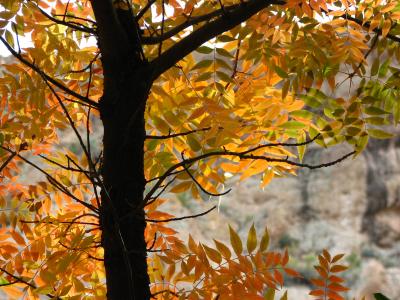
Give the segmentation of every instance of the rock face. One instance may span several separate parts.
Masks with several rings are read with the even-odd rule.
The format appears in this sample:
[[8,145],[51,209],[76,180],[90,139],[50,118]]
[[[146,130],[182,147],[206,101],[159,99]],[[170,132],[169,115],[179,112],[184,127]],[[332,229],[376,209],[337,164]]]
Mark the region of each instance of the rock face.
[[[205,242],[214,238],[228,242],[226,223],[230,224],[245,235],[253,221],[260,232],[267,225],[276,247],[288,247],[293,257],[294,266],[306,275],[313,275],[311,257],[315,257],[315,253],[325,248],[334,253],[346,253],[350,267],[347,277],[347,282],[352,291],[353,296],[365,295],[369,297],[375,292],[380,292],[393,299],[400,299],[400,140],[382,141],[374,140],[368,147],[364,153],[355,159],[349,159],[335,166],[312,171],[302,170],[296,176],[273,180],[264,190],[260,189],[258,179],[251,179],[238,183],[232,180],[233,192],[220,199],[219,212],[214,212],[206,216],[201,220],[191,220],[174,225],[182,232],[189,232]],[[330,149],[312,148],[307,154],[307,162],[316,164],[331,161],[346,153],[348,149]],[[181,199],[167,208],[176,215],[193,214],[209,207],[209,202],[200,203],[187,199]],[[305,286],[294,286],[289,289],[295,291],[291,294],[302,294],[309,288]]]

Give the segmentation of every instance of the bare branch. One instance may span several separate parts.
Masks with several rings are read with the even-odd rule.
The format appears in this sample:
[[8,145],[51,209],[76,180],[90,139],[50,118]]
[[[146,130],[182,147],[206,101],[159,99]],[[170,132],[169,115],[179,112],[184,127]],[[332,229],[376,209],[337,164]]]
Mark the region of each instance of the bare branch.
[[41,154],[39,154],[39,158],[40,157],[48,162],[57,166],[65,170],[70,171],[82,173],[87,173],[89,174],[91,172],[83,170],[78,168],[74,168],[69,166],[62,165],[62,164],[55,161]]
[[177,137],[184,136],[194,133],[203,131],[207,131],[211,129],[211,127],[205,127],[207,128],[203,128],[189,131],[181,133],[171,134],[166,135],[162,136],[150,135],[146,135],[146,139],[165,139]]
[[99,224],[98,223],[88,222],[83,222],[65,221],[56,221],[58,220],[52,221],[42,220],[34,221],[20,220],[21,223],[28,224],[50,224],[54,225],[63,224],[71,224],[86,225],[99,226]]
[[[142,39],[143,44],[157,44],[170,38],[177,34],[183,30],[191,26],[199,24],[199,23],[209,21],[219,16],[223,15],[223,9],[219,9],[212,12],[202,15],[194,17],[189,18],[184,22],[178,25],[172,29],[166,32],[162,35],[157,35],[157,37],[151,36],[143,36]],[[225,7],[225,11],[229,11],[237,8],[240,4],[236,4],[228,7]]]
[[186,172],[190,177],[193,181],[200,189],[202,191],[206,194],[210,196],[218,197],[221,196],[228,194],[231,190],[231,188],[224,192],[220,193],[212,193],[206,190],[196,179],[186,166],[186,164],[184,167]]
[[[88,33],[91,34],[96,34],[96,30],[87,26],[84,25],[77,22],[71,22],[65,21],[65,19],[66,15],[64,14],[62,20],[58,19],[55,17],[49,14],[45,11],[35,4],[36,8],[40,11],[40,13],[50,20],[57,24],[63,25],[75,30]],[[31,1],[29,2],[33,3],[35,2]]]
[[150,251],[153,249],[157,239],[157,232],[155,232],[154,237],[152,243],[150,247],[145,250]]
[[16,155],[18,153],[11,153],[9,156],[3,163],[0,167],[0,172],[7,166]]
[[186,159],[170,167],[157,181],[142,202],[144,206],[149,199],[153,193],[159,188],[162,183],[169,175],[177,169],[184,167],[189,164],[211,157],[218,156],[230,156],[237,157],[242,160],[246,159],[257,160],[261,160],[269,162],[278,162],[285,163],[289,165],[299,167],[311,169],[317,169],[331,166],[336,164],[342,161],[352,155],[356,153],[356,151],[353,151],[333,161],[323,164],[313,165],[291,161],[287,159],[289,158],[281,159],[259,155],[254,155],[250,153],[263,146],[261,146],[242,152],[233,152],[225,150],[223,151],[215,151],[211,152],[195,157]]
[[178,221],[186,219],[196,218],[202,216],[203,216],[209,213],[215,209],[216,209],[217,206],[213,206],[213,207],[204,212],[197,214],[188,216],[172,218],[168,219],[160,220],[146,219],[147,222],[158,223],[170,222],[174,221]]
[[143,17],[143,16],[150,8],[156,1],[157,0],[148,0],[148,2],[144,8],[137,14],[136,19],[137,21]]
[[250,1],[239,4],[237,8],[231,10],[228,15],[222,15],[214,20],[210,21],[184,38],[167,50],[159,57],[153,60],[150,64],[153,70],[152,76],[154,80],[160,76],[164,72],[173,66],[179,61],[210,39],[217,36],[222,33],[235,27],[248,19],[263,9],[274,4],[285,4],[285,1],[279,0],[250,0]]

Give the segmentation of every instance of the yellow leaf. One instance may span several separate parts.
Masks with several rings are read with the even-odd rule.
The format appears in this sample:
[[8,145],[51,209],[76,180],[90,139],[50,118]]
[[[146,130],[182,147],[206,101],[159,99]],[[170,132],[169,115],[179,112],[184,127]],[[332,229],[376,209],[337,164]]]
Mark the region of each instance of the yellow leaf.
[[182,182],[173,187],[170,191],[172,193],[179,193],[183,192],[187,190],[191,187],[192,183],[191,181],[184,181],[186,182]]
[[386,37],[389,32],[390,32],[391,26],[391,21],[390,19],[386,19],[383,24],[382,29],[382,37]]
[[263,236],[261,240],[259,248],[261,252],[262,252],[266,251],[269,245],[269,234],[267,228],[266,228]]
[[241,240],[237,233],[235,232],[233,228],[229,225],[230,237],[230,241],[232,246],[234,250],[237,255],[241,255],[243,248]]
[[257,245],[257,240],[256,231],[253,223],[249,231],[247,241],[247,247],[248,253],[252,253],[255,249]]

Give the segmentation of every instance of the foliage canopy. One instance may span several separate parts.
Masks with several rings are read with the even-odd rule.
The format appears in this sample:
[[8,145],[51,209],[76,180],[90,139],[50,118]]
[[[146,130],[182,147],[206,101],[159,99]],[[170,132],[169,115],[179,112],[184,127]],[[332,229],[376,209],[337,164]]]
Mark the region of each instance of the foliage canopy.
[[[231,247],[217,241],[213,247],[195,242],[190,236],[187,244],[181,241],[167,222],[186,218],[160,211],[159,206],[167,200],[163,193],[189,193],[195,198],[224,195],[228,177],[234,175],[241,180],[257,175],[263,187],[274,178],[296,173],[299,167],[314,169],[331,165],[358,154],[366,147],[369,138],[391,138],[386,126],[399,123],[400,51],[400,4],[394,0],[337,1],[325,0],[201,0],[149,0],[117,1],[3,0],[0,9],[0,40],[17,60],[4,66],[0,80],[0,222],[0,269],[2,290],[11,298],[39,299],[40,295],[61,299],[105,299],[117,299],[117,283],[106,259],[118,258],[126,269],[124,299],[148,299],[150,290],[139,285],[149,279],[152,296],[158,299],[275,299],[274,289],[283,285],[283,275],[300,276],[297,272],[287,267],[288,255],[268,250],[268,233],[258,244],[254,226],[250,229],[245,247],[234,229],[230,228]],[[347,290],[336,273],[346,269],[336,262],[342,257],[323,252],[316,268],[321,278],[313,281],[317,288],[311,294],[326,299],[344,299],[338,294]],[[315,142],[324,147],[347,142],[355,150],[335,161],[313,165],[302,162],[308,144]],[[80,149],[76,152],[66,149],[66,134],[73,131]],[[28,166],[41,175],[30,182],[20,172]],[[136,232],[131,234],[125,220],[131,218],[139,221]],[[103,131],[95,120],[100,118],[106,132],[102,147],[98,137]],[[135,266],[141,270],[134,274]]]

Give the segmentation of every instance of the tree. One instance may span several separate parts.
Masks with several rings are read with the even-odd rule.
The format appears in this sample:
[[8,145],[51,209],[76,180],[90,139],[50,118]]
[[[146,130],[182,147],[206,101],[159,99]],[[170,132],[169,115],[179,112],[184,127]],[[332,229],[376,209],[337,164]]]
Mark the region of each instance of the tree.
[[[400,57],[398,32],[399,6],[396,1],[299,1],[295,0],[185,1],[166,0],[102,1],[5,0],[0,15],[0,40],[19,62],[7,64],[0,80],[1,97],[1,204],[8,212],[2,212],[2,270],[8,292],[18,296],[21,288],[34,299],[38,293],[54,297],[125,299],[150,299],[149,283],[160,278],[160,261],[156,251],[165,251],[164,261],[174,258],[188,266],[182,255],[188,251],[165,223],[180,218],[157,211],[165,191],[176,193],[190,191],[194,197],[222,195],[227,173],[238,174],[242,178],[259,175],[264,186],[274,177],[294,172],[298,167],[313,168],[329,166],[362,151],[370,137],[387,138],[392,135],[376,127],[399,121],[398,89],[399,71],[395,63]],[[325,146],[346,142],[354,147],[354,151],[334,161],[313,166],[302,162],[306,146],[312,142]],[[27,186],[17,179],[22,163],[42,174],[42,179]],[[67,126],[75,133],[81,152],[62,149]],[[102,130],[91,123],[96,118],[100,118],[104,133],[101,152],[96,151],[93,136]],[[335,95],[341,85],[340,74],[351,86],[345,96]],[[205,248],[208,256],[220,260],[214,249]],[[23,45],[22,36],[29,36],[33,45]],[[152,284],[153,294],[162,295],[157,284]],[[107,283],[105,292],[103,273],[103,255]],[[193,241],[189,241],[190,251],[197,251]],[[217,245],[220,252],[227,251],[224,245]],[[234,245],[239,243],[232,232]],[[170,247],[178,252],[166,251]]]

